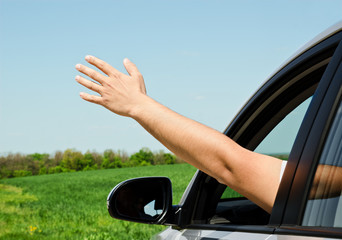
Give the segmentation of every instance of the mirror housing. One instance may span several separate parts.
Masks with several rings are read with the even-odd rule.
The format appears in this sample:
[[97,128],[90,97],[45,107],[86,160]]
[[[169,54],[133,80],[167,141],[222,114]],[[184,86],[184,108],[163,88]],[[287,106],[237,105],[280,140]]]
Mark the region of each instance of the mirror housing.
[[172,212],[172,188],[170,179],[166,177],[145,177],[143,178],[137,178],[124,181],[114,187],[107,197],[107,206],[109,213],[112,217],[117,219],[152,224],[162,224],[166,221],[168,213]]

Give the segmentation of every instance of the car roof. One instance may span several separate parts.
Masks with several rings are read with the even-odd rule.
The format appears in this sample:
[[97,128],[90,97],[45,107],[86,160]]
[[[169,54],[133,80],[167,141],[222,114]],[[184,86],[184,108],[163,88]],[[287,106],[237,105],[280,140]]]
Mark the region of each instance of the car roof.
[[311,48],[328,38],[338,32],[342,30],[342,21],[340,21],[335,24],[324,31],[322,32],[298,50],[282,64],[266,79],[268,80],[274,76],[275,75],[288,64],[296,58]]

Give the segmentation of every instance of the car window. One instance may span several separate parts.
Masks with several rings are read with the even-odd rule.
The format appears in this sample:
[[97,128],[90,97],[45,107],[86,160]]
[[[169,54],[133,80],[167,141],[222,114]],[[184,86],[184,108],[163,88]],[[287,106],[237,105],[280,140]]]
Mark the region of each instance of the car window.
[[[293,144],[301,123],[311,101],[312,97],[310,97],[299,105],[282,120],[264,139],[255,150],[256,152],[273,156],[282,160],[287,160]],[[221,199],[238,198],[244,197],[242,195],[227,187],[223,194],[222,193]]]
[[283,119],[264,139],[258,146],[255,150],[255,152],[270,155],[277,157],[281,159],[287,160],[289,154],[293,145],[294,141],[299,129],[301,123],[311,101],[312,96],[298,106]]
[[304,226],[335,227],[342,227],[342,162],[342,105],[341,103],[335,116],[320,156],[318,165],[312,183],[305,209],[302,224]]
[[[287,160],[293,144],[303,119],[313,97],[309,97],[301,103],[293,110],[285,116],[261,142],[255,150],[257,152],[273,156],[282,160]],[[235,223],[242,224],[263,225],[268,223],[269,219],[269,214],[237,192],[228,187],[227,186],[222,195],[217,207],[215,217],[210,220],[211,224],[224,223]]]

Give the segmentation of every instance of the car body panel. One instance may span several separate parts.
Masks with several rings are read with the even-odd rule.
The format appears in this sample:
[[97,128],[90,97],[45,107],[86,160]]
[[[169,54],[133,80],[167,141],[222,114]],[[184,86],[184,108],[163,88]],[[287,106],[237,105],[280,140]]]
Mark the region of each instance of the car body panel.
[[289,235],[272,235],[271,237],[266,240],[336,240],[336,238],[332,238],[316,237],[307,236]]
[[213,239],[232,240],[265,240],[267,239],[272,235],[268,234],[262,234],[258,233],[252,234],[244,232],[226,231],[199,230],[187,229],[178,231],[171,228],[169,228],[154,237],[155,240],[202,240],[200,239],[207,240]]
[[170,227],[165,230],[157,235],[153,237],[153,240],[199,240],[203,239],[208,240],[212,240],[216,239],[223,240],[335,240],[336,238],[315,237],[309,236],[287,235],[272,234],[268,234],[252,233],[254,234],[244,232],[224,231],[199,230],[193,230],[189,229],[181,230],[175,230]]

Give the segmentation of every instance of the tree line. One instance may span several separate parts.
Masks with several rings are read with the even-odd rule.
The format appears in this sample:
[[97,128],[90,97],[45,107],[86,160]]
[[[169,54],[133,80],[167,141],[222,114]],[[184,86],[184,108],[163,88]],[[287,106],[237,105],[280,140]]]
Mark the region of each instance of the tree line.
[[54,155],[37,153],[32,154],[10,153],[5,156],[0,156],[0,179],[18,177],[47,174],[51,174],[65,172],[83,171],[90,170],[143,166],[169,164],[183,163],[183,161],[172,154],[163,151],[153,152],[147,148],[143,148],[131,155],[129,155],[123,151],[105,150],[102,154],[88,151],[84,154],[81,152],[74,149],[68,149],[63,152],[59,150],[53,154]]

